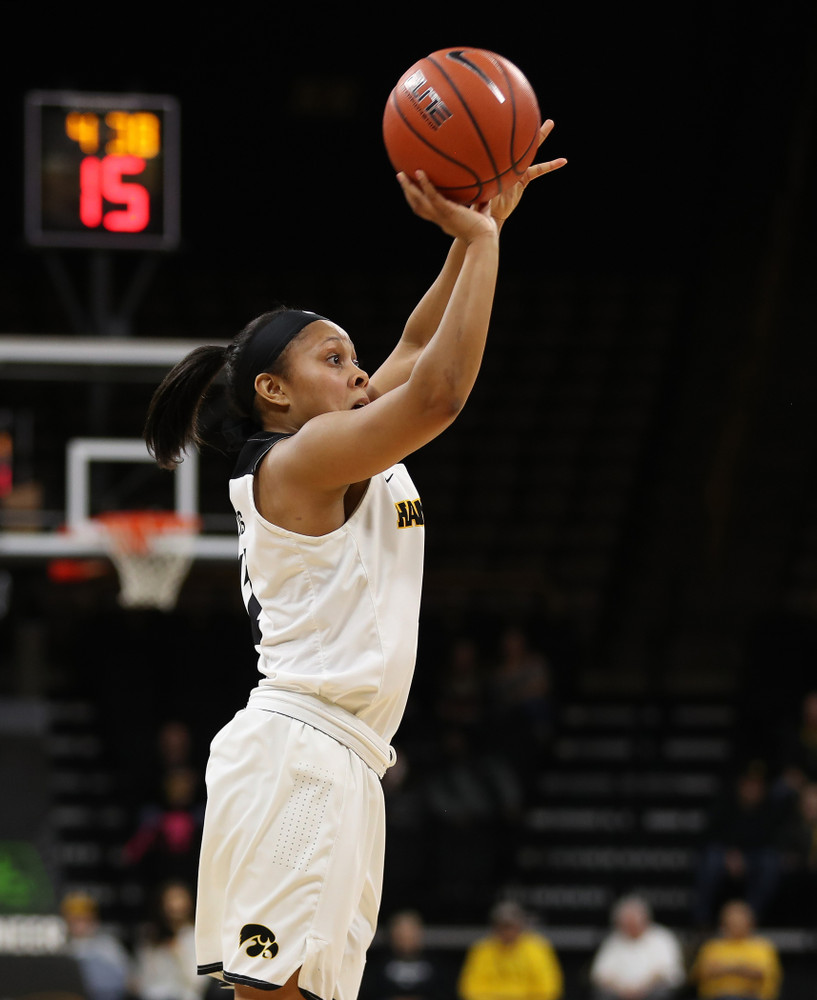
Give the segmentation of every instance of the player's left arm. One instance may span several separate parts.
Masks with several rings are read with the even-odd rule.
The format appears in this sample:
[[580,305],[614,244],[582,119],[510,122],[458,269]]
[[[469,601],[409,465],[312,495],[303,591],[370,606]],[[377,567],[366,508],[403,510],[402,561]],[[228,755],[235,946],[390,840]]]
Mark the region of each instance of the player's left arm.
[[[463,262],[465,247],[461,240],[455,239],[449,250],[440,273],[410,315],[398,344],[386,360],[371,377],[367,391],[371,400],[407,382],[417,360],[437,329],[447,306]],[[504,223],[517,206],[527,185],[535,178],[551,172],[566,164],[565,157],[533,164],[512,188],[496,196],[491,203],[491,212],[500,231]],[[539,130],[538,145],[542,144],[553,128],[554,122],[548,118]]]

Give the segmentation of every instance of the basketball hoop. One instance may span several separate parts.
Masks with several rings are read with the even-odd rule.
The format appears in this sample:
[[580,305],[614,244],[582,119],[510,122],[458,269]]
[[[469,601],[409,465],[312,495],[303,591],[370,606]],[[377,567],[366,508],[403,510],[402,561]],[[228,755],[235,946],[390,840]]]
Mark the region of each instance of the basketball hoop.
[[195,538],[201,527],[200,518],[190,515],[180,515],[173,511],[147,511],[109,512],[95,518],[110,558],[118,572],[120,583],[119,603],[126,608],[154,608],[168,611],[175,606],[179,592],[193,562]]

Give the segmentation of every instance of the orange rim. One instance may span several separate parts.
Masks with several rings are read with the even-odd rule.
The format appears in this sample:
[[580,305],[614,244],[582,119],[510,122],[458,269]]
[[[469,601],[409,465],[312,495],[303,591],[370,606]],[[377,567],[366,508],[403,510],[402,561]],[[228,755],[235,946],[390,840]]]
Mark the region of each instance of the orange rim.
[[170,511],[149,511],[120,511],[104,513],[95,518],[122,547],[133,552],[143,552],[147,550],[149,540],[157,535],[175,532],[193,534],[201,529],[201,518],[194,515],[183,515]]

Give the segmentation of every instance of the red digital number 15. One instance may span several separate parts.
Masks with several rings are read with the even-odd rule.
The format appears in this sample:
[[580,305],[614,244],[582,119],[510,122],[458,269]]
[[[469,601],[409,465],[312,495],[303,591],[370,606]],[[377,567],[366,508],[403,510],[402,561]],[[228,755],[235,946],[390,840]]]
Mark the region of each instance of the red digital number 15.
[[[80,166],[80,217],[82,224],[90,228],[96,228],[100,226],[112,232],[139,232],[145,229],[150,219],[150,198],[148,190],[140,184],[123,180],[124,175],[136,175],[143,172],[147,162],[142,158],[131,155],[108,155],[101,159],[93,156],[84,156]],[[126,207],[105,211],[104,206],[105,201]]]

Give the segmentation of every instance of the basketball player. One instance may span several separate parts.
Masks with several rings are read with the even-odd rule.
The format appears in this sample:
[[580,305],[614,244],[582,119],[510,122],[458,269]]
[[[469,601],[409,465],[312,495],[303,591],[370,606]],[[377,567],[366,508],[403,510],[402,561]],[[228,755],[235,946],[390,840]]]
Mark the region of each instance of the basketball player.
[[[310,312],[282,309],[255,319],[227,348],[201,347],[177,364],[155,392],[144,435],[160,466],[172,468],[186,445],[198,442],[197,410],[209,385],[222,369],[228,393],[250,431],[229,486],[238,526],[242,590],[252,626],[261,678],[244,709],[214,738],[207,770],[208,801],[201,855],[197,923],[198,970],[233,984],[238,1000],[257,1000],[278,989],[278,999],[355,1000],[377,921],[384,851],[382,776],[395,757],[389,743],[401,719],[414,667],[423,555],[424,509],[401,461],[451,425],[475,383],[483,354],[497,275],[499,230],[530,181],[565,164],[558,159],[532,166],[516,186],[487,205],[470,209],[442,198],[425,176],[397,176],[410,209],[454,238],[441,273],[414,310],[395,349],[372,378],[361,368],[350,335],[333,321]],[[553,128],[549,120],[541,129],[540,142]]]

